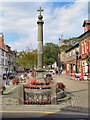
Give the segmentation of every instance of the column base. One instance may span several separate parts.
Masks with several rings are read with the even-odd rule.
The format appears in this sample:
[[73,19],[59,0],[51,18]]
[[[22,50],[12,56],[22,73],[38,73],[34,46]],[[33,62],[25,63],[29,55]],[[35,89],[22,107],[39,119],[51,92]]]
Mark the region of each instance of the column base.
[[36,78],[39,79],[44,79],[44,75],[45,69],[38,69],[36,70],[37,74]]

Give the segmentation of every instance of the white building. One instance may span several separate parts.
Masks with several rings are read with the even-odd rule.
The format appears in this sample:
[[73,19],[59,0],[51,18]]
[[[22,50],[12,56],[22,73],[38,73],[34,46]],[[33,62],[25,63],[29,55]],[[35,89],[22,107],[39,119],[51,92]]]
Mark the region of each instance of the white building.
[[5,44],[4,43],[4,38],[3,33],[0,33],[0,75],[5,72],[5,71],[8,67],[8,51]]

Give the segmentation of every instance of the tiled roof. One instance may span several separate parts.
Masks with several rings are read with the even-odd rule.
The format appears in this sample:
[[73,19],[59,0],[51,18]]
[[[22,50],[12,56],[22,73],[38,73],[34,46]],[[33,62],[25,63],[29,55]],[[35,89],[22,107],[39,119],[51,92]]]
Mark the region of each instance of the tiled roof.
[[78,38],[82,40],[85,39],[90,36],[90,30],[87,31],[78,37]]

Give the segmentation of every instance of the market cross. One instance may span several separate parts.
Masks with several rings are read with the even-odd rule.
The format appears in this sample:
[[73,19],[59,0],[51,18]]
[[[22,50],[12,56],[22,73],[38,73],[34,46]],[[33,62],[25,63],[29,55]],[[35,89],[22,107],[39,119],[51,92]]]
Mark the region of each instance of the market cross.
[[41,6],[39,10],[36,11],[40,11],[40,15],[41,15],[41,11],[45,11],[41,9]]

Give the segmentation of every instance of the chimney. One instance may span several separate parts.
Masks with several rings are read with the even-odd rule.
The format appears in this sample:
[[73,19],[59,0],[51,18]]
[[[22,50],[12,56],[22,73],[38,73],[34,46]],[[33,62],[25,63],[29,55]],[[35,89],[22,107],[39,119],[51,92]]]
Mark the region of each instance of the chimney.
[[3,33],[0,33],[0,45],[1,47],[4,42],[4,38]]

